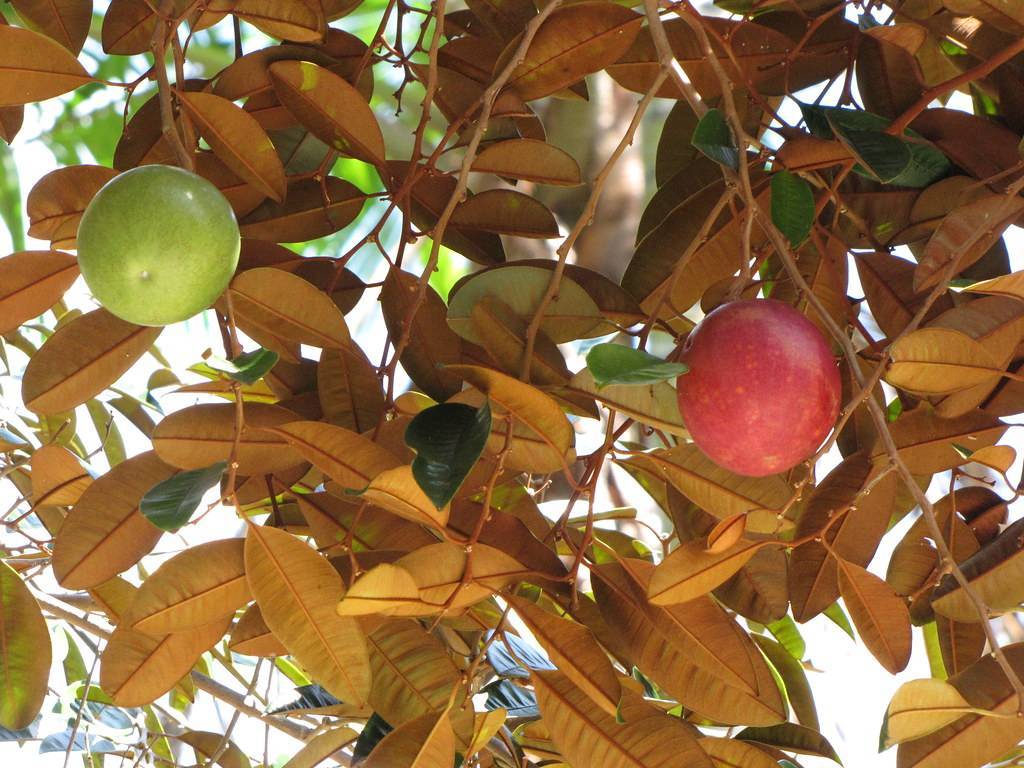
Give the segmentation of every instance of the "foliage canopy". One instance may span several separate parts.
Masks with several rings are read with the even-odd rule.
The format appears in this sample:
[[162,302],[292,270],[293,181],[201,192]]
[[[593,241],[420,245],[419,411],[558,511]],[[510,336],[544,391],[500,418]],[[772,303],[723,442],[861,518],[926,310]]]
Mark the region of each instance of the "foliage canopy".
[[[1013,0],[625,0],[433,0],[111,0],[10,0],[0,24],[0,131],[4,177],[0,208],[15,251],[0,259],[1,483],[11,499],[0,544],[0,739],[42,738],[40,750],[81,753],[85,766],[189,764],[247,768],[267,750],[232,737],[241,717],[296,738],[288,768],[334,761],[372,768],[774,766],[839,757],[820,731],[799,625],[823,615],[847,628],[887,672],[903,671],[921,632],[933,676],[903,685],[884,711],[880,748],[896,747],[899,768],[965,768],[1023,764],[1024,644],[1000,645],[996,618],[1024,602],[1023,521],[1009,523],[1017,454],[1001,441],[1024,402],[1024,272],[1012,272],[1004,234],[1024,217],[1024,4]],[[817,454],[784,475],[743,478],[714,465],[687,438],[671,381],[686,370],[673,357],[701,315],[727,300],[761,295],[793,304],[828,336],[844,381],[844,411]],[[185,367],[169,361],[175,330],[130,325],[83,299],[74,249],[81,214],[102,185],[129,169],[152,163],[182,166],[213,182],[233,208],[243,236],[238,272],[204,319],[189,320]],[[23,211],[15,161],[23,125],[36,125],[59,166],[29,189]],[[627,232],[633,251],[585,259],[585,239],[603,220]],[[235,708],[229,727],[214,733],[186,713],[205,696]],[[634,143],[648,145],[649,185],[618,189]],[[39,734],[37,716],[49,699],[69,715],[65,733]],[[261,691],[282,675],[296,687],[290,704],[275,709]],[[587,100],[606,116],[624,96],[629,108],[594,130]],[[601,204],[614,195],[645,207],[636,217]],[[885,578],[867,569],[887,534]],[[211,521],[240,536],[193,537]]]

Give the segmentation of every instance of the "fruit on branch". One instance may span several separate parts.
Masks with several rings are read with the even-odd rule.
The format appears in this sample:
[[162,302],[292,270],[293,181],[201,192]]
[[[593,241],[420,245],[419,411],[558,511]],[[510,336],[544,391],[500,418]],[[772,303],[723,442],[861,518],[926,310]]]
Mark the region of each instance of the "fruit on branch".
[[239,228],[229,203],[214,185],[193,173],[171,166],[147,165],[122,173],[103,186],[84,211],[77,237],[79,267],[89,289],[101,306],[126,321],[142,325],[165,325],[187,319],[213,304],[227,286],[237,266],[240,244]]
[[809,457],[819,447],[837,419],[841,394],[841,380],[829,347],[819,330],[802,314],[787,304],[769,299],[732,301],[713,310],[690,334],[683,346],[681,361],[689,366],[689,373],[677,379],[678,402],[685,425],[697,446],[717,464],[741,475],[762,476],[783,472]]

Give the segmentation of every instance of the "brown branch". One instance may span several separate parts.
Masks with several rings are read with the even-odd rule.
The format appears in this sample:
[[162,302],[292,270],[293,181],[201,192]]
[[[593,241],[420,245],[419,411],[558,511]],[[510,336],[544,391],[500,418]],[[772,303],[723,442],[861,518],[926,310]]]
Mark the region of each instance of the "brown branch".
[[975,81],[986,76],[1000,66],[1024,51],[1024,35],[993,57],[958,75],[925,91],[920,98],[904,111],[892,124],[886,131],[891,134],[902,134],[903,130],[934,100],[959,87]]

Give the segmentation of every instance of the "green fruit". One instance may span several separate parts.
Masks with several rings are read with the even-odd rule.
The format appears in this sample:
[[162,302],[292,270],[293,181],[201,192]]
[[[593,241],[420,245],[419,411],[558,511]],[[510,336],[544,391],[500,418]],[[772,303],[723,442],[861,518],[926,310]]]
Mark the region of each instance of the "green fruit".
[[184,320],[210,306],[225,290],[237,267],[240,245],[239,229],[230,205],[217,188],[207,180],[182,169],[160,165],[147,165],[122,173],[103,186],[84,211],[77,237],[79,266],[86,283],[96,300],[111,313],[129,322],[141,325],[160,326]]

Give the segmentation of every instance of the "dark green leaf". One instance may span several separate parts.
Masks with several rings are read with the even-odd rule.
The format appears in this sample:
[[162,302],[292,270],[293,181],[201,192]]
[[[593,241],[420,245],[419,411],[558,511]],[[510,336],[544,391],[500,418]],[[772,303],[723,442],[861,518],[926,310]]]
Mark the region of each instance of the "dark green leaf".
[[340,705],[342,702],[317,684],[297,686],[295,690],[298,695],[295,699],[285,704],[270,710],[268,714],[281,714],[303,710],[320,709]]
[[733,169],[738,169],[739,153],[723,113],[718,109],[710,109],[701,119],[694,131],[691,144],[715,162]]
[[207,364],[215,370],[225,373],[232,379],[245,384],[253,384],[270,371],[280,358],[276,352],[260,348],[251,352],[244,353],[231,360],[225,360],[216,356],[212,356],[206,360]]
[[389,733],[393,730],[393,727],[377,714],[373,713],[363,728],[353,750],[353,760],[357,763],[366,758],[377,744]]
[[481,691],[487,693],[488,697],[485,703],[485,707],[488,711],[504,707],[508,712],[508,718],[522,718],[537,719],[540,715],[535,696],[533,692],[517,686],[506,680],[497,680],[483,687]]
[[219,462],[208,467],[179,473],[155,486],[143,497],[140,507],[142,513],[148,520],[159,528],[166,531],[175,531],[187,522],[198,507],[206,491],[218,483],[227,466],[227,462]]
[[488,661],[500,677],[527,678],[531,675],[528,669],[551,670],[556,669],[543,651],[528,643],[512,633],[504,633],[505,640],[496,640],[487,647],[487,655]]
[[815,207],[813,193],[808,183],[798,176],[787,171],[779,171],[771,177],[771,215],[773,223],[787,238],[794,247],[800,245],[807,237],[813,224]]
[[459,403],[443,403],[426,409],[415,416],[405,432],[405,442],[418,453],[412,464],[413,475],[418,485],[439,510],[443,508],[452,498],[482,453],[491,429],[491,412],[487,402],[479,410]]
[[587,366],[599,388],[613,384],[637,384],[642,385],[674,378],[688,372],[688,368],[685,364],[668,362],[643,351],[617,344],[607,343],[595,345],[587,354]]
[[807,104],[800,104],[805,123],[813,135],[826,139],[839,138],[865,163],[853,169],[861,175],[892,185],[919,188],[926,187],[950,173],[952,165],[942,152],[923,140],[920,134],[908,129],[904,131],[904,138],[892,136],[885,133],[890,124],[890,119],[865,111]]
[[910,147],[898,137],[876,131],[850,130],[842,130],[839,137],[858,157],[870,173],[881,183],[892,183],[907,169],[911,161]]

